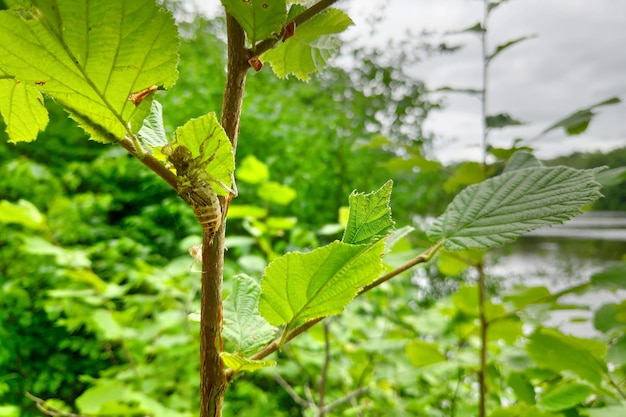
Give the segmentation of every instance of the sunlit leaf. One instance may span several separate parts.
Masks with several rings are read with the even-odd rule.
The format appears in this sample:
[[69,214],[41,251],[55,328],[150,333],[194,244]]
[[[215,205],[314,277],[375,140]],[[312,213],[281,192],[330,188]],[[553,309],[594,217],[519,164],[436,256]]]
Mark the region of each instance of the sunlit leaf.
[[199,164],[208,175],[209,179],[218,185],[214,184],[213,188],[218,195],[228,195],[228,190],[218,184],[220,183],[228,187],[232,187],[231,175],[234,170],[234,157],[231,143],[223,129],[217,120],[215,113],[209,114],[190,120],[181,127],[177,128],[174,134],[174,141],[167,145],[172,151],[179,146],[184,146],[190,151],[193,158],[198,158]]
[[407,343],[405,351],[411,363],[417,367],[422,367],[446,361],[447,359],[446,355],[440,352],[438,344],[431,343],[416,339]]
[[[123,139],[128,133],[136,134],[144,118],[148,114],[153,94],[159,86],[167,88],[173,85],[177,77],[178,43],[177,30],[171,14],[158,6],[151,0],[139,0],[131,2],[116,0],[102,2],[86,0],[59,0],[55,2],[36,0],[30,9],[0,11],[0,71],[29,87],[54,98],[95,140],[107,142]],[[33,128],[13,140],[32,140],[42,125],[41,96],[30,91],[27,97],[28,103],[13,100],[14,105],[7,114],[7,101],[12,95],[1,94],[4,119],[13,124],[8,130],[18,134],[20,125],[32,124]]]
[[521,372],[511,372],[508,377],[506,382],[509,387],[513,390],[517,399],[531,405],[536,403],[534,387],[530,382],[525,374]]
[[139,140],[153,148],[165,145],[168,141],[165,132],[163,122],[162,105],[157,101],[153,99],[149,115],[144,119],[143,124],[138,133]]
[[292,252],[276,259],[266,268],[261,284],[262,292],[259,308],[261,315],[271,324],[276,326],[298,322],[340,313],[356,295],[359,289],[375,280],[382,271],[382,255],[385,247],[383,239],[373,245],[351,245],[341,242],[334,242],[329,245],[307,253]]
[[349,197],[349,213],[348,222],[342,240],[343,242],[353,244],[360,244],[371,243],[388,235],[395,224],[391,217],[391,210],[389,206],[393,182],[389,180],[379,189],[373,192],[366,194],[353,191]]
[[581,416],[592,417],[622,417],[626,415],[626,403],[621,405],[612,405],[603,407],[593,408],[589,408],[577,410]]
[[592,393],[592,389],[587,385],[569,382],[561,385],[543,395],[538,402],[539,407],[547,411],[560,411],[575,407],[577,405],[582,403]]
[[222,3],[228,13],[232,15],[239,23],[247,34],[250,44],[254,45],[260,40],[274,36],[278,36],[287,17],[286,3],[285,0],[250,0],[246,1],[238,0],[222,0]]
[[459,193],[450,204],[442,216],[438,217],[427,232],[430,240],[443,240],[446,249],[454,251],[466,249],[471,247],[485,249],[493,248],[512,241],[524,233],[542,227],[561,223],[581,213],[581,207],[594,201],[601,196],[599,191],[600,186],[595,180],[595,170],[578,170],[562,166],[546,168],[526,168],[509,172],[468,187]]
[[223,336],[234,345],[237,352],[244,354],[252,353],[260,347],[263,346],[273,339],[277,330],[266,322],[258,313],[258,306],[261,288],[258,283],[252,278],[246,275],[239,275],[234,278],[232,291],[224,303],[224,325]]
[[220,355],[225,365],[236,373],[245,372],[251,372],[263,369],[264,368],[277,365],[274,360],[253,360],[242,357],[242,356],[226,352],[221,352]]
[[297,192],[292,188],[274,181],[267,181],[260,185],[257,191],[257,195],[264,201],[280,205],[286,205],[292,202],[297,197]]
[[237,163],[237,180],[255,184],[261,183],[269,179],[269,170],[266,164],[259,160],[254,155],[249,155]]
[[0,200],[0,223],[11,224],[19,224],[30,229],[41,230],[46,228],[46,221],[45,217],[31,202],[24,200],[20,200],[16,203],[12,203],[6,200]]
[[[47,125],[48,121],[48,114],[44,104],[43,97],[39,91],[34,87],[12,79],[0,79],[0,112],[6,124],[6,131],[10,142],[30,141],[35,140],[39,132],[43,131]],[[15,109],[20,109],[23,111],[15,111]]]
[[[354,23],[341,9],[327,9],[295,29],[295,34],[284,42],[279,42],[277,46],[262,55],[261,59],[270,63],[274,72],[278,77],[283,78],[291,74],[302,80],[309,80],[311,75],[321,69],[336,50],[340,44],[335,35],[342,32]],[[289,13],[290,19],[305,10],[305,6],[293,5]]]

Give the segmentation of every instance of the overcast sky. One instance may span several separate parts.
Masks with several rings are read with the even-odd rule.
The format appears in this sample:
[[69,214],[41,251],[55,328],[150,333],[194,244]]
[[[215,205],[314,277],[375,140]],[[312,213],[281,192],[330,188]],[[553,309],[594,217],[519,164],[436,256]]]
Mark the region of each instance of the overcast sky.
[[[497,8],[491,15],[488,38],[492,47],[527,34],[537,36],[510,48],[493,61],[490,71],[488,102],[488,113],[506,112],[528,124],[523,127],[496,131],[490,138],[494,146],[509,146],[516,137],[531,138],[554,122],[576,110],[615,96],[626,99],[626,0],[511,0]],[[367,16],[379,12],[384,4],[384,20],[379,26],[384,36],[400,37],[408,28],[419,33],[426,29],[441,34],[475,25],[482,17],[483,0],[354,0],[344,3],[356,24],[351,30],[353,34],[365,29]],[[480,103],[477,98],[450,93],[446,98],[445,110],[432,114],[425,127],[437,135],[436,155],[445,162],[464,159],[481,159],[481,128]],[[607,150],[626,145],[626,102],[618,105],[597,108],[598,115],[584,134],[566,138],[563,132],[554,132],[532,143],[540,157],[546,158],[575,151]],[[475,35],[449,35],[444,38],[448,43],[465,45],[459,53],[426,59],[411,70],[432,89],[442,86],[480,88],[481,77],[480,43]]]

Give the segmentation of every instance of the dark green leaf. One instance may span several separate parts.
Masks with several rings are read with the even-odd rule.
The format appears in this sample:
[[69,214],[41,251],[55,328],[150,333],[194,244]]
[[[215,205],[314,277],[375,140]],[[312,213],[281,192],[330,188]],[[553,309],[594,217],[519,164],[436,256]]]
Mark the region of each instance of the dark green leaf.
[[584,132],[587,128],[591,120],[595,114],[591,111],[594,109],[601,106],[612,105],[620,103],[622,101],[617,97],[613,97],[583,109],[578,110],[570,115],[558,121],[544,130],[541,134],[544,134],[559,128],[563,128],[568,135],[576,135]]
[[547,411],[560,411],[575,407],[585,401],[588,396],[592,394],[592,389],[587,385],[577,383],[567,382],[543,395],[538,403],[539,407]]
[[524,36],[504,43],[497,46],[493,53],[488,57],[489,61],[496,57],[499,54],[510,47],[519,43],[525,40],[534,38],[536,36]]
[[544,165],[537,159],[536,159],[532,153],[525,151],[516,151],[511,157],[508,161],[503,172],[509,172],[525,168],[539,168]]
[[286,3],[285,0],[250,0],[246,1],[238,0],[221,0],[227,12],[231,14],[239,23],[247,34],[250,44],[254,45],[259,41],[273,36],[276,37],[281,31],[283,25],[286,21],[287,17]]
[[499,114],[486,116],[486,126],[489,128],[502,128],[506,127],[511,126],[523,125],[525,123],[512,118],[508,113],[501,113]]

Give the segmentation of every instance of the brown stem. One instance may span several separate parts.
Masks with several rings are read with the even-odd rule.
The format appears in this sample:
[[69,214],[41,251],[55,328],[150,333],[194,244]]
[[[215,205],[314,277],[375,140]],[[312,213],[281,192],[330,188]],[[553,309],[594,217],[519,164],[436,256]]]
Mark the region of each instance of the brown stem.
[[129,138],[125,138],[118,142],[132,155],[167,182],[172,188],[177,189],[177,183],[175,174],[168,169],[158,160],[151,155],[146,153],[142,156],[137,152],[133,143]]
[[[223,349],[222,330],[223,326],[222,305],[222,290],[224,255],[225,221],[213,238],[208,234],[203,234],[201,315],[200,332],[200,344],[201,354],[200,375],[201,417],[221,417],[224,397],[229,382],[226,376],[220,354]],[[249,67],[247,61],[248,52],[245,47],[245,32],[232,16],[227,15],[228,55],[227,77],[224,94],[221,123],[235,151],[237,144],[246,74]],[[221,199],[223,213],[228,209],[228,200]]]

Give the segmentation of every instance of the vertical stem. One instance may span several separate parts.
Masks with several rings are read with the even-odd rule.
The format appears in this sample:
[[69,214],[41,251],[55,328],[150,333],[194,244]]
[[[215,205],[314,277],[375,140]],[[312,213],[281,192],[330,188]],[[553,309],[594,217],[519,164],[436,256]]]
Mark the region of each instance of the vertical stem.
[[484,0],[484,14],[482,24],[483,31],[481,33],[482,59],[483,63],[482,80],[482,98],[481,102],[482,124],[482,163],[485,170],[487,169],[486,159],[487,157],[488,137],[487,114],[487,90],[489,61],[488,56],[487,33],[488,13],[489,15],[488,6],[488,0]]
[[[200,333],[200,374],[201,378],[200,385],[201,406],[200,417],[221,417],[225,393],[228,386],[228,381],[220,355],[223,349],[222,330],[223,326],[222,305],[222,290],[224,255],[225,222],[223,222],[211,245],[211,236],[204,234],[203,238],[201,314]],[[235,151],[237,142],[246,75],[249,66],[247,62],[248,52],[245,46],[245,35],[243,30],[233,17],[227,14],[228,55],[227,78],[224,94],[221,123]],[[219,199],[224,213],[228,208],[228,199]]]
[[486,384],[487,350],[487,337],[488,323],[485,312],[486,294],[486,278],[482,261],[476,266],[479,276],[479,280],[478,284],[480,331],[480,360],[478,377],[480,390],[479,393],[479,417],[486,417],[486,404],[487,388]]

